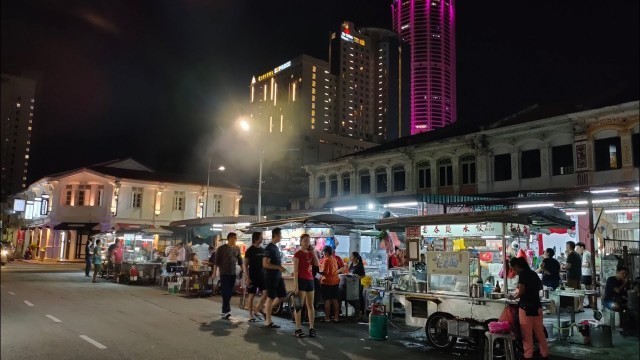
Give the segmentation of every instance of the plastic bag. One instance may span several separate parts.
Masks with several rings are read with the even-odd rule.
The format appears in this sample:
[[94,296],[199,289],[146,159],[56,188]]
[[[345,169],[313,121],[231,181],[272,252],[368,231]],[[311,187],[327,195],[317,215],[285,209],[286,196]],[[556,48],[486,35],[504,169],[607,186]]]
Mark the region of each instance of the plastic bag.
[[514,322],[513,312],[511,310],[508,306],[506,307],[505,307],[499,318],[499,321],[504,322],[506,322],[510,324]]
[[489,331],[494,334],[503,334],[510,333],[511,330],[511,326],[509,322],[505,321],[495,321],[488,324]]

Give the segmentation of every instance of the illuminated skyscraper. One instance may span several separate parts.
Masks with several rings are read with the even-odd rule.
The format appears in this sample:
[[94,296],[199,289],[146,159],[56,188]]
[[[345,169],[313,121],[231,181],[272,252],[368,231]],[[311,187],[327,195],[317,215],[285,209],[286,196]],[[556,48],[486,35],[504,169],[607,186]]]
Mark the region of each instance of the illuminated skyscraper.
[[400,34],[402,40],[410,45],[411,59],[411,134],[428,131],[456,122],[456,90],[455,25],[455,0],[393,0],[392,6],[393,24],[394,30]]

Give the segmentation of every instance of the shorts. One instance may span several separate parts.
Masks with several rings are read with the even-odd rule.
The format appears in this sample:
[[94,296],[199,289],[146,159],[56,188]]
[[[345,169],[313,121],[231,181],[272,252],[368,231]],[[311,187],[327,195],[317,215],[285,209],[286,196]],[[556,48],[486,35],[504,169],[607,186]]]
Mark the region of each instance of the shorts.
[[122,269],[122,264],[114,264],[114,272],[116,273],[120,273]]
[[583,275],[581,278],[581,283],[587,286],[593,285],[592,284],[592,276],[588,275]]
[[102,272],[102,264],[94,264],[94,272],[98,273]]
[[287,294],[284,282],[281,275],[279,270],[277,274],[265,273],[265,287],[267,291],[268,298],[272,299],[281,298],[286,298]]
[[314,282],[315,281],[306,279],[298,278],[298,289],[299,291],[308,292],[312,292],[315,290],[314,287]]
[[326,285],[322,284],[321,287],[321,291],[323,300],[337,300],[339,296],[339,285]]
[[265,290],[265,284],[264,277],[260,275],[256,275],[254,276],[250,276],[250,279],[249,277],[251,283],[247,290],[249,294],[256,294],[260,291]]

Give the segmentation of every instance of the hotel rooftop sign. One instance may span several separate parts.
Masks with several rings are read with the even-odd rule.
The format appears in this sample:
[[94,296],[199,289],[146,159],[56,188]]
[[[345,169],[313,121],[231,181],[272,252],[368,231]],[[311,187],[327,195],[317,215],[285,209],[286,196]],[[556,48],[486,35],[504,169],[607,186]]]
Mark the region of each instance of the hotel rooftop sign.
[[268,72],[264,74],[259,76],[258,79],[259,82],[269,78],[273,76],[279,72],[291,66],[291,61],[289,61],[285,63]]

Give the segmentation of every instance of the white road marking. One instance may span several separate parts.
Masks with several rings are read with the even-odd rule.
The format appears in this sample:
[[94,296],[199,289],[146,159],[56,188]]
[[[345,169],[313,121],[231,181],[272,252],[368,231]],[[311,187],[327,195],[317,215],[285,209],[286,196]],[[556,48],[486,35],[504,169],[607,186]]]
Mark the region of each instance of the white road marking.
[[15,297],[15,293],[10,291],[8,292],[10,295],[14,295]]
[[35,305],[27,300],[24,300],[24,303],[28,306],[32,307]]
[[80,338],[90,343],[100,349],[106,349],[107,347],[91,338],[85,335],[80,335]]
[[55,317],[51,315],[47,314],[46,317],[57,323],[61,323],[62,321]]

